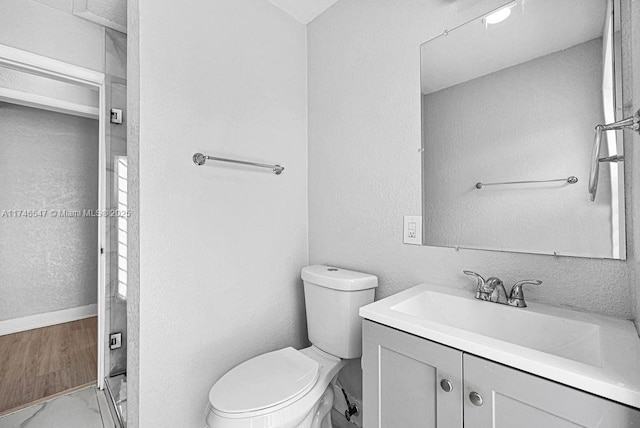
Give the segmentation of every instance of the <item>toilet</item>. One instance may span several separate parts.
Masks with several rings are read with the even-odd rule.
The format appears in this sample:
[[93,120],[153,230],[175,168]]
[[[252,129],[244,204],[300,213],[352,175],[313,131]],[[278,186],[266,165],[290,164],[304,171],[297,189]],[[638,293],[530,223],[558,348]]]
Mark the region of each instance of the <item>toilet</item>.
[[361,323],[358,313],[360,307],[373,302],[378,279],[372,275],[321,265],[314,265],[302,269],[308,332],[308,336],[312,346],[299,350],[290,347],[263,354],[238,365],[220,378],[210,390],[206,420],[208,428],[332,428],[330,415],[334,398],[333,386],[339,372],[349,359],[359,358],[362,352]]

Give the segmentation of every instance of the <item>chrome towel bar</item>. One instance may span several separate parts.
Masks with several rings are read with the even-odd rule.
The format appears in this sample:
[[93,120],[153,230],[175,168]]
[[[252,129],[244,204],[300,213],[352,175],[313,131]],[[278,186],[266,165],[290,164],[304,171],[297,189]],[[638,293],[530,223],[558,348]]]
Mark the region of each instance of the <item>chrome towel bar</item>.
[[274,174],[279,175],[283,172],[285,168],[279,165],[272,165],[238,160],[223,158],[216,157],[205,155],[201,153],[195,153],[193,156],[193,160],[194,164],[200,166],[204,164],[208,160],[218,161],[257,167],[271,169]]
[[476,189],[481,189],[485,186],[500,185],[523,184],[537,183],[558,182],[566,182],[570,184],[574,184],[578,182],[578,178],[574,176],[571,176],[567,178],[544,180],[535,180],[521,181],[499,182],[487,183],[479,182],[475,184]]
[[595,126],[595,133],[590,172],[589,183],[589,193],[591,202],[595,201],[598,183],[599,173],[599,162],[617,162],[624,161],[623,155],[615,155],[603,158],[600,158],[600,154],[602,138],[602,133],[607,131],[628,130],[636,131],[640,132],[640,109],[632,116],[627,118],[613,123]]

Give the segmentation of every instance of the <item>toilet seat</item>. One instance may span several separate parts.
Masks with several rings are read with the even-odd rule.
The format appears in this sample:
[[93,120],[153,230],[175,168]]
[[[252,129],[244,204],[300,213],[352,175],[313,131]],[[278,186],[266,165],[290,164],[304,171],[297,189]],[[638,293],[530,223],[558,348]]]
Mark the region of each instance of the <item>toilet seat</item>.
[[[207,427],[222,428],[245,428],[268,427],[278,428],[311,427],[311,421],[320,403],[321,398],[329,390],[334,391],[331,382],[346,363],[346,361],[331,355],[315,347],[315,345],[298,351],[290,348],[284,352],[290,356],[298,357],[298,353],[316,363],[317,373],[316,380],[296,394],[292,393],[290,399],[273,406],[249,412],[224,412],[215,408],[212,401],[216,401],[217,407],[223,407],[222,403],[218,400],[219,394],[228,394],[229,390],[225,391],[219,384],[225,377],[225,388],[229,386],[225,374],[213,387],[211,391],[216,388],[216,394],[209,393],[209,402],[206,419]],[[234,388],[244,389],[252,379],[246,377],[243,384],[233,384]],[[267,385],[266,389],[272,389],[277,382]],[[235,408],[246,407],[252,407],[243,403]],[[231,379],[236,383],[242,380]],[[291,366],[285,371],[290,372]]]
[[268,409],[285,406],[303,396],[312,389],[319,377],[319,363],[293,348],[288,347],[253,358],[237,366],[226,374],[214,385],[209,394],[209,399],[212,409],[216,413],[231,417],[238,415],[246,416],[251,413],[262,413]]

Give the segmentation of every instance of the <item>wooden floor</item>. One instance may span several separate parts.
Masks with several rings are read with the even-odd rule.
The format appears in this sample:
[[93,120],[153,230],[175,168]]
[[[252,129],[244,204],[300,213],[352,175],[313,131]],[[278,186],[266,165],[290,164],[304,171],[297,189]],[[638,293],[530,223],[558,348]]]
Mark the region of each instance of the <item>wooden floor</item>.
[[0,415],[6,414],[30,404],[40,402],[44,398],[58,395],[62,392],[75,389],[80,386],[96,382],[97,376],[97,316],[86,319],[8,335],[0,336]]

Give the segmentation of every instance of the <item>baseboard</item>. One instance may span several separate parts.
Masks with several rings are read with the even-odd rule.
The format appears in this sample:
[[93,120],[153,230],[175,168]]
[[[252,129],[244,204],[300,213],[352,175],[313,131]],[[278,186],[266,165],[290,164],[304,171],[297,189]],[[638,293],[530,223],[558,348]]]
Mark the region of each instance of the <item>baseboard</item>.
[[0,321],[0,336],[11,334],[23,331],[45,327],[92,317],[97,315],[97,303],[89,305],[51,312],[43,313],[15,319]]

